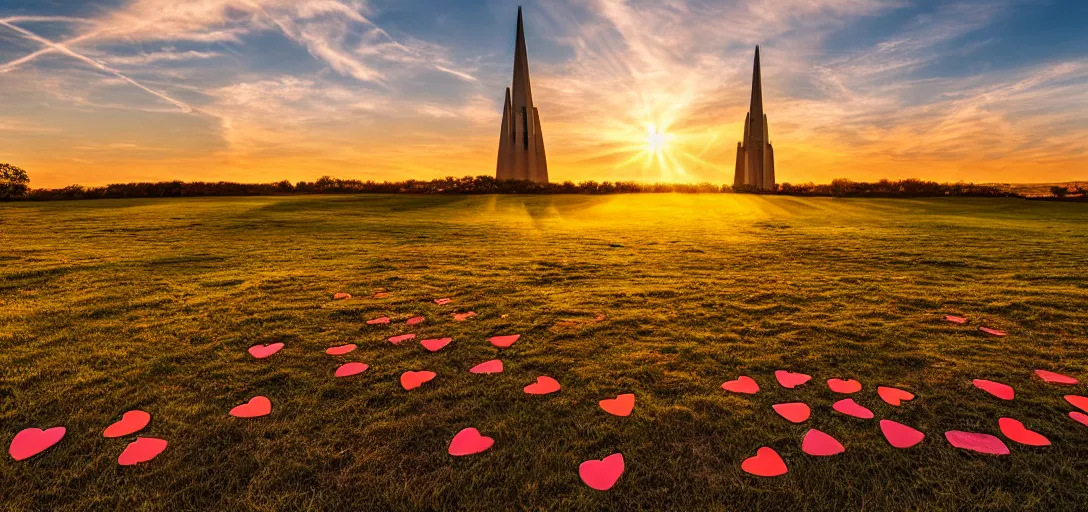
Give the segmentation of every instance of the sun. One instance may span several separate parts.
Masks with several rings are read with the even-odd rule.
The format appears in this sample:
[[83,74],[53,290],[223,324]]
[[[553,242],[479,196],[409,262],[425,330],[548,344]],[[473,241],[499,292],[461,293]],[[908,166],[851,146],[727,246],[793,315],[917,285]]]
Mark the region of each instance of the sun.
[[667,152],[669,144],[671,140],[671,136],[663,130],[659,130],[657,126],[653,124],[647,124],[647,134],[645,150],[649,155],[656,155]]

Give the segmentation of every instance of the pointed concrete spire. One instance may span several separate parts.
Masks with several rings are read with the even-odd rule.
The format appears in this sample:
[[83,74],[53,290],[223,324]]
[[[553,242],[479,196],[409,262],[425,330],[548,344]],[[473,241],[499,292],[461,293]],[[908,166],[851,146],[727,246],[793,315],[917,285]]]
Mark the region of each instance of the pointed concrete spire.
[[496,175],[497,179],[515,179],[548,182],[548,174],[542,133],[538,111],[534,104],[532,95],[523,16],[521,7],[519,7],[518,14],[512,87],[508,90],[507,111],[504,115],[502,133],[510,135],[509,145],[504,138],[500,143]]
[[763,104],[760,53],[758,45],[755,50],[750,109],[745,121],[744,138],[738,146],[737,165],[735,172],[735,186],[745,185],[760,189],[773,189],[775,184],[773,153],[769,143],[769,126]]

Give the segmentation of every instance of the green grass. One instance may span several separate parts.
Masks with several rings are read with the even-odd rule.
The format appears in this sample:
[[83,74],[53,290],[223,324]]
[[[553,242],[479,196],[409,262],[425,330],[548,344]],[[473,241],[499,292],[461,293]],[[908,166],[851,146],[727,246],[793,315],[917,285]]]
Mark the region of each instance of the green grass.
[[[848,200],[718,195],[430,197],[366,196],[144,200],[0,205],[0,445],[24,428],[65,425],[69,435],[50,451],[22,463],[0,456],[0,500],[7,509],[254,510],[754,510],[1083,509],[1088,507],[1088,429],[1069,420],[1062,394],[1086,390],[1045,385],[1031,375],[1039,367],[1088,378],[1088,205],[1010,200]],[[996,433],[998,416],[1013,416],[1052,438],[1052,448],[1013,447],[1010,457],[984,457],[952,449],[942,438],[947,429]],[[900,452],[885,444],[876,422],[843,417],[829,410],[835,398],[822,381],[853,376],[866,385],[856,399],[878,415],[921,428],[929,437],[918,447]],[[106,426],[134,407],[154,415],[145,435],[169,440],[170,447],[151,464],[122,468],[115,463],[127,441],[101,438]],[[628,470],[610,492],[595,492],[579,482],[579,463],[622,451]],[[791,472],[774,480],[749,477],[739,464],[764,444],[780,451]],[[445,451],[453,434],[472,425],[497,441],[485,454],[453,459]],[[828,431],[848,447],[844,455],[817,459],[802,454],[799,442],[809,427]],[[229,409],[259,393],[273,399],[273,415],[252,421],[230,418]],[[454,344],[433,355],[412,342],[392,347],[384,338],[412,330],[424,338],[451,336]],[[792,425],[773,414],[771,404],[799,399],[814,406],[813,420]],[[598,400],[627,392],[639,397],[631,418],[612,418],[597,407]],[[1017,388],[1017,400],[1004,403],[970,386],[975,377],[1002,381]],[[877,384],[912,389],[920,398],[896,410],[875,397]],[[726,394],[719,385],[742,374],[754,376],[765,390],[752,398]],[[772,373],[780,367],[812,374],[815,381],[794,392],[774,385]],[[409,393],[398,387],[399,373],[420,368],[439,372],[437,380]],[[549,397],[526,396],[521,389],[540,375],[556,376],[564,390]],[[366,319],[428,317],[418,329],[367,326]],[[331,376],[340,361],[370,363],[366,374],[339,382]],[[275,339],[288,347],[269,360],[253,360],[245,349]],[[497,356],[505,361],[505,374],[478,377],[466,369]],[[485,338],[510,332],[524,335],[511,349],[495,350]],[[352,341],[361,348],[346,358],[327,357],[324,348]],[[966,314],[973,324],[963,328],[941,321],[944,313]],[[987,337],[974,330],[981,324],[1008,330],[1009,338]],[[479,317],[453,323],[450,313],[473,310]],[[353,301],[331,301],[338,290],[355,294]],[[442,296],[456,299],[445,308],[430,301]],[[371,297],[380,288],[393,293],[387,300]]]

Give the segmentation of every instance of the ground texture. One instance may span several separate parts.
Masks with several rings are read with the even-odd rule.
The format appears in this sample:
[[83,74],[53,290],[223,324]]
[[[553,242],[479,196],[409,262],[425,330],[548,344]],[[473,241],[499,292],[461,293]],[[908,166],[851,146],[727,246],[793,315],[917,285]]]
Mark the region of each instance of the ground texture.
[[[188,509],[247,510],[933,510],[1088,509],[1088,428],[1068,419],[1064,393],[1085,394],[1084,386],[1057,388],[1031,375],[1038,368],[1088,378],[1088,205],[1007,200],[848,200],[728,195],[473,197],[368,196],[145,200],[0,205],[0,445],[24,428],[66,425],[69,435],[53,449],[23,462],[0,455],[0,507],[17,510]],[[1029,448],[1010,442],[1011,457],[982,456],[954,449],[942,437],[946,429],[998,433],[997,418],[1010,416],[1051,437],[1051,448]],[[129,409],[146,409],[154,418],[144,435],[167,439],[171,446],[154,461],[131,468],[115,462],[128,440],[104,440],[101,431]],[[628,467],[614,489],[596,492],[578,480],[579,463],[623,452]],[[853,419],[830,411],[836,396],[823,383],[833,377],[856,378],[866,386],[854,399],[876,412],[876,420]],[[740,463],[762,446],[773,446],[788,463],[789,474],[767,480],[742,473]],[[886,417],[913,426],[929,435],[923,444],[904,451],[888,447],[875,421]],[[452,436],[469,426],[497,440],[488,452],[456,459],[445,452]],[[810,427],[842,440],[847,453],[822,459],[803,454],[799,443]],[[275,407],[269,417],[241,421],[226,412],[255,395],[269,396]],[[770,411],[773,403],[806,401],[814,415],[805,425],[790,424]],[[638,405],[627,419],[605,414],[596,402],[622,393],[636,393]],[[448,348],[433,354],[411,341],[394,347],[385,338],[410,331],[424,338],[454,337]],[[1014,385],[1017,399],[1004,403],[971,386],[976,377]],[[757,379],[764,391],[751,397],[726,393],[719,385],[744,373]],[[541,374],[556,377],[564,388],[555,396],[528,396],[521,389]],[[877,385],[899,386],[919,397],[897,409],[876,398]],[[808,373],[816,379],[798,390],[783,390],[772,378],[778,368]],[[406,392],[397,381],[406,370],[435,370],[438,379]],[[362,376],[337,380],[331,374],[345,360],[372,365]],[[279,340],[287,347],[270,359],[254,360],[246,348]],[[470,375],[468,368],[495,357],[506,363],[500,375]],[[488,336],[522,333],[513,348],[496,349]],[[360,350],[338,359],[323,349],[348,342]],[[980,324],[1007,330],[1007,339],[981,334]],[[946,323],[943,314],[965,314],[967,326]],[[451,313],[469,311],[479,316],[455,323]],[[369,326],[366,320],[386,315],[391,326]],[[428,319],[414,328],[402,323],[417,314]],[[353,293],[351,301],[332,301],[335,292]],[[431,300],[451,296],[447,307]]]

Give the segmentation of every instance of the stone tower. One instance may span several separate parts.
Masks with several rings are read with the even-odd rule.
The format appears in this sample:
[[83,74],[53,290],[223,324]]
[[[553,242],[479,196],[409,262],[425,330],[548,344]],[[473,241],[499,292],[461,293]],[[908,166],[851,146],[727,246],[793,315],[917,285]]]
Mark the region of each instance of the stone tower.
[[543,138],[538,111],[533,102],[530,82],[529,69],[521,7],[518,12],[516,45],[512,88],[507,88],[500,138],[496,171],[496,178],[500,180],[526,180],[547,183],[549,179]]
[[770,143],[767,117],[763,110],[761,74],[759,48],[756,46],[750,109],[746,118],[743,141],[738,144],[734,186],[746,185],[765,190],[772,190],[776,185],[773,147]]

